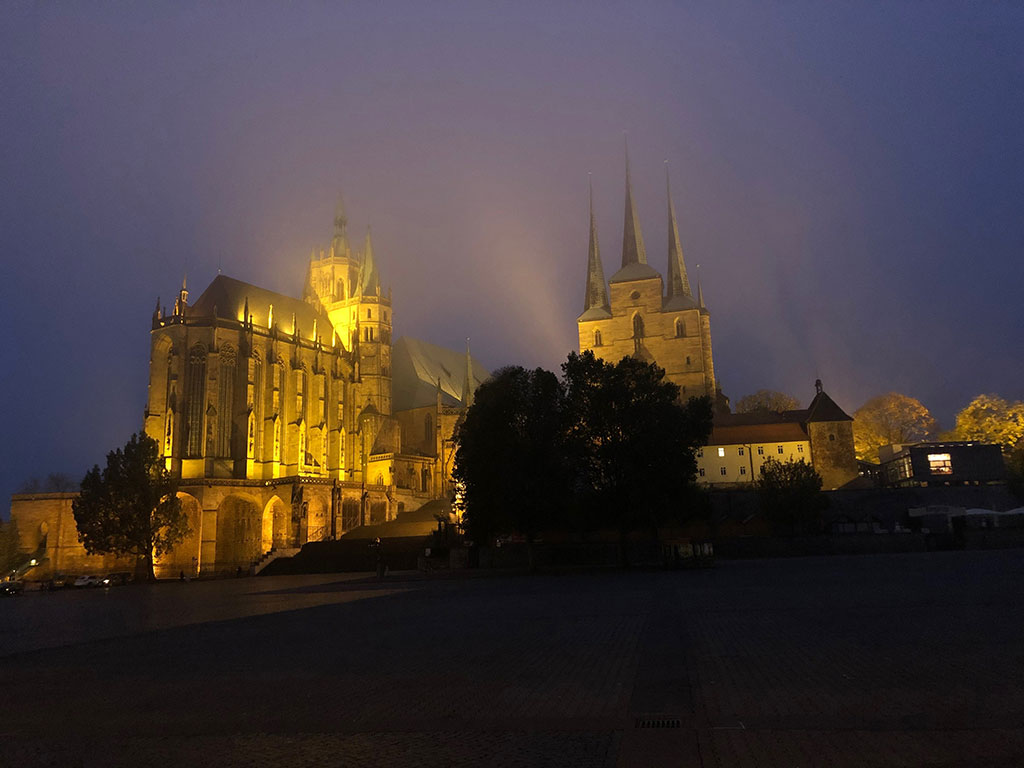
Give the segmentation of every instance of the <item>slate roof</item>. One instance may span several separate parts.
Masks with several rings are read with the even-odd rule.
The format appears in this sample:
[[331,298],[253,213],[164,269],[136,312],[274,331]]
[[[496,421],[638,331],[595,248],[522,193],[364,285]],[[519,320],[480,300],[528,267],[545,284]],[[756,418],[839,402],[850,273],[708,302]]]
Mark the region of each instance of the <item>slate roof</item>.
[[311,338],[315,318],[321,339],[330,340],[332,324],[327,316],[305,301],[272,291],[223,275],[218,275],[195,302],[187,307],[187,314],[191,317],[216,317],[238,321],[242,319],[246,300],[255,326],[267,327],[269,308],[273,305],[273,322],[283,333],[292,333],[291,322],[293,313],[301,336]]
[[708,445],[760,444],[771,443],[803,441],[809,440],[808,435],[801,424],[796,422],[783,422],[721,426],[716,422],[708,441]]
[[[443,405],[458,406],[462,403],[466,372],[466,353],[441,347],[421,340],[408,337],[402,337],[394,342],[392,353],[392,412],[435,405],[438,378],[441,382]],[[477,387],[489,378],[490,374],[475,358],[471,358],[474,382]]]

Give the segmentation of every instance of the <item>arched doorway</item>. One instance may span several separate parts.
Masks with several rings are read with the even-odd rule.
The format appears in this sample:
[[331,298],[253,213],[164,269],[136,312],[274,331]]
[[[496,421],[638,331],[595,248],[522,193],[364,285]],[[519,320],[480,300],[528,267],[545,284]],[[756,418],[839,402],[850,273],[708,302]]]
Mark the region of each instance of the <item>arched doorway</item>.
[[329,525],[327,504],[322,498],[314,497],[309,499],[307,507],[307,542],[321,541],[329,537]]
[[269,546],[264,546],[264,552],[272,548],[285,548],[293,546],[293,540],[291,520],[291,507],[278,496],[274,496],[268,503],[264,510],[262,520],[263,543],[267,544],[267,534],[269,530]]
[[201,519],[201,505],[197,498],[187,493],[179,492],[177,496],[181,504],[181,509],[188,522],[189,532],[170,552],[154,558],[154,572],[157,578],[175,578],[183,572],[190,577],[197,576],[200,566],[200,555],[199,548],[201,537],[200,533]]
[[215,566],[216,570],[234,570],[238,568],[246,569],[261,555],[262,531],[262,522],[259,508],[253,499],[232,494],[223,500],[218,509]]

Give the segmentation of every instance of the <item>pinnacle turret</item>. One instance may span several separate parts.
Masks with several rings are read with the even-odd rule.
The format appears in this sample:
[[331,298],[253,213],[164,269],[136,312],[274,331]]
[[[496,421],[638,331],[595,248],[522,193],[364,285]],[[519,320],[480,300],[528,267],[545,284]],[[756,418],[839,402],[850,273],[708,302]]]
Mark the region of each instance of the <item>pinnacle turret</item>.
[[472,360],[470,352],[470,341],[468,337],[466,340],[466,368],[462,396],[462,405],[467,408],[472,406],[474,399],[474,381],[472,365]]
[[347,225],[348,221],[345,212],[343,200],[340,193],[336,205],[334,220],[334,234],[331,243],[331,247],[332,255],[340,258],[344,258],[348,256],[350,250],[347,238]]

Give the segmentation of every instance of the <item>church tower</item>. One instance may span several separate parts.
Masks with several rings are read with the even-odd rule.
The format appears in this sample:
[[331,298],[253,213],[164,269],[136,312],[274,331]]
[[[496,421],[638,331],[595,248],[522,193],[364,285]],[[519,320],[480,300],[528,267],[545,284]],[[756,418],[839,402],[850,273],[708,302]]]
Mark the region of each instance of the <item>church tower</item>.
[[712,358],[709,314],[698,285],[698,297],[694,299],[685,266],[667,174],[666,181],[668,223],[668,258],[665,284],[659,272],[649,265],[632,189],[627,150],[625,204],[621,268],[611,276],[606,287],[599,249],[591,188],[590,213],[590,233],[584,311],[578,318],[579,351],[592,350],[597,357],[613,362],[630,355],[659,365],[666,370],[666,378],[680,386],[682,397],[715,395],[716,388]]
[[303,299],[322,307],[330,319],[333,334],[351,354],[355,365],[357,400],[353,405],[359,412],[371,405],[377,413],[386,416],[391,414],[391,343],[392,339],[391,294],[383,291],[373,248],[371,232],[367,230],[361,252],[353,253],[348,239],[347,220],[343,205],[339,198],[334,219],[334,235],[328,250],[312,253]]

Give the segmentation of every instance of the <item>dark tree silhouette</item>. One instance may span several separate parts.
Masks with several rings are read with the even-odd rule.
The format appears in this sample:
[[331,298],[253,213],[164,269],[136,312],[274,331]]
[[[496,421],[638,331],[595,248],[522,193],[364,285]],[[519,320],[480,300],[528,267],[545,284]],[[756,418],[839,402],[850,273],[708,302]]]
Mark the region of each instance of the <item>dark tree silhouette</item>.
[[158,444],[144,433],[134,434],[125,446],[109,453],[103,471],[97,465],[87,473],[81,484],[80,493],[72,505],[80,540],[88,553],[107,553],[136,556],[144,570],[144,578],[153,579],[153,558],[171,551],[190,532],[186,516],[176,495],[177,485],[164,468]]
[[774,459],[769,459],[762,465],[760,477],[756,484],[762,511],[777,531],[791,535],[816,532],[821,529],[821,514],[828,506],[828,499],[821,491],[822,479],[810,464],[803,460],[780,462]]
[[626,543],[629,532],[643,527],[656,531],[659,525],[674,517],[681,518],[696,510],[696,450],[707,441],[712,425],[712,404],[709,397],[690,398],[684,406],[679,403],[679,386],[665,380],[663,369],[628,356],[615,364],[598,359],[589,351],[582,354],[571,354],[562,369],[565,373],[569,454],[572,462],[575,497],[601,523],[618,529],[622,563],[626,565]]
[[487,543],[497,535],[514,532],[524,535],[530,544],[541,529],[561,526],[568,501],[567,467],[564,446],[564,388],[554,374],[540,368],[530,371],[520,367],[508,367],[499,370],[475,392],[473,404],[459,430],[454,476],[463,486],[465,510],[464,525],[471,538],[480,543]]

